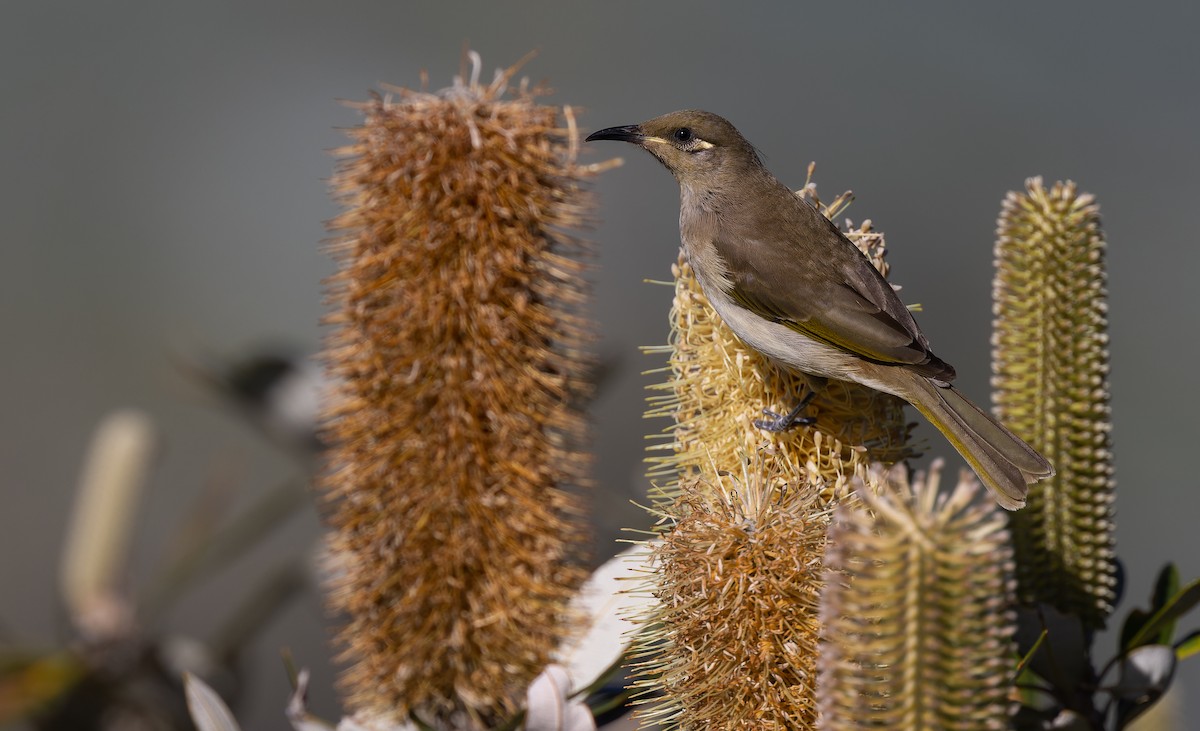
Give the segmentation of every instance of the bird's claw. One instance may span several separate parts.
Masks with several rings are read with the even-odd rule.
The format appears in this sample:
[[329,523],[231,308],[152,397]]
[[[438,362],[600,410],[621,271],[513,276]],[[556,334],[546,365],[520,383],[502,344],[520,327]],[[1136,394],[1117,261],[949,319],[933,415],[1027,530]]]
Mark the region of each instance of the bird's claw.
[[764,408],[763,413],[767,418],[753,420],[754,427],[770,432],[775,433],[786,431],[797,426],[807,426],[815,423],[816,419],[812,417],[793,416],[789,413],[782,415]]
[[799,416],[800,412],[808,406],[815,394],[811,389],[797,406],[787,413],[782,415],[768,409],[763,410],[764,415],[769,418],[754,420],[753,424],[757,428],[773,433],[786,431],[797,426],[809,426],[816,422],[815,417],[805,416]]

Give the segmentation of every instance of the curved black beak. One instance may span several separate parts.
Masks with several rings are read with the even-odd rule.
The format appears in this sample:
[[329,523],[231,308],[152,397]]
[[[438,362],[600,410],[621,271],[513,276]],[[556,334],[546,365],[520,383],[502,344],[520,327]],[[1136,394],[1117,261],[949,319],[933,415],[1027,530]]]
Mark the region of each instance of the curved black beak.
[[587,137],[584,141],[605,140],[614,140],[640,144],[644,141],[645,136],[639,125],[627,125],[623,126],[611,127],[594,132]]

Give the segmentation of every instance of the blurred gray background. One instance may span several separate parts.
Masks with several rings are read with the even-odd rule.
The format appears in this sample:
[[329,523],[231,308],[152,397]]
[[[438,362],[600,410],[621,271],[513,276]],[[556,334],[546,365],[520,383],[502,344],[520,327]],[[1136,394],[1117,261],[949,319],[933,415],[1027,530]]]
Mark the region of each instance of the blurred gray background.
[[[1154,573],[1170,558],[1188,579],[1200,574],[1196,454],[1200,400],[1196,385],[1199,254],[1194,213],[1200,194],[1200,47],[1196,4],[1066,3],[721,3],[696,0],[685,3],[104,3],[7,2],[0,11],[0,329],[5,335],[0,440],[1,622],[9,636],[30,647],[51,647],[62,635],[54,578],[64,526],[88,436],[102,415],[117,407],[140,406],[156,418],[165,442],[137,535],[133,584],[150,569],[203,486],[231,470],[245,501],[298,470],[291,461],[180,372],[173,360],[179,352],[235,353],[265,342],[318,347],[323,279],[333,267],[319,246],[336,208],[326,190],[335,148],[359,117],[338,100],[360,100],[383,83],[416,87],[425,68],[435,89],[450,84],[466,41],[483,56],[486,76],[537,48],[523,73],[556,89],[549,102],[579,106],[585,132],[692,106],[727,115],[766,155],[768,166],[795,188],[813,159],[826,196],[852,187],[858,198],[848,215],[871,218],[888,236],[894,273],[940,355],[957,366],[964,391],[987,403],[992,240],[1001,197],[1032,175],[1073,179],[1100,200],[1108,236],[1119,551],[1130,577],[1120,615],[1146,600]],[[657,164],[634,149],[608,143],[585,150],[592,161],[623,154],[627,165],[601,177],[595,305],[602,354],[618,360],[618,372],[594,407],[598,484],[593,504],[604,553],[618,526],[647,522],[628,502],[641,496],[642,435],[663,425],[642,422],[644,370],[660,364],[637,347],[665,342],[670,291],[642,280],[668,278],[677,245],[677,186]],[[282,729],[287,683],[277,654],[284,645],[315,671],[313,709],[336,713],[321,602],[312,596],[289,607],[253,647],[254,672],[242,710],[247,729]],[[201,586],[170,619],[170,628],[201,638],[276,560],[304,550],[319,528],[310,510],[237,565]],[[1182,680],[1195,697],[1200,663],[1191,664]]]

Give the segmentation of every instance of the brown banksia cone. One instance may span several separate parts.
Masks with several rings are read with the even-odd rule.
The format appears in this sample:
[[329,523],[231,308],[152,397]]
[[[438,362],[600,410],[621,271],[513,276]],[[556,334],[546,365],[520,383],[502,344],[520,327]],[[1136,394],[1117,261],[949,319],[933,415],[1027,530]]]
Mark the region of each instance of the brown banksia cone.
[[[652,475],[666,480],[654,495],[663,540],[651,543],[659,569],[652,590],[659,602],[648,618],[638,653],[642,687],[664,691],[642,715],[667,725],[691,729],[776,729],[811,728],[816,718],[815,693],[818,597],[822,583],[820,564],[832,504],[845,497],[845,484],[871,460],[893,462],[909,456],[909,426],[900,400],[847,382],[824,384],[808,412],[817,424],[772,435],[753,425],[765,409],[786,413],[799,402],[811,386],[804,377],[779,368],[738,340],[711,307],[682,257],[674,269],[675,291],[666,381],[647,416],[667,416],[674,421],[652,461]],[[885,274],[883,238],[867,223],[847,233]],[[849,200],[845,195],[823,210],[832,218]],[[811,184],[799,194],[816,198]]]
[[1003,511],[990,499],[978,500],[982,490],[974,477],[964,472],[952,492],[938,494],[941,460],[937,460],[926,477],[919,474],[911,483],[900,468],[870,477],[871,486],[859,492],[864,505],[840,505],[829,530],[826,589],[822,597],[823,634],[820,661],[821,728],[836,731],[872,728],[903,729],[1006,729],[1016,705],[1010,699],[1015,670],[1015,629],[1013,562]]
[[1112,504],[1115,496],[1110,434],[1111,429],[1105,249],[1098,208],[1092,196],[1079,193],[1074,183],[1057,183],[1047,190],[1040,178],[1030,178],[1023,193],[1010,192],[1003,204],[995,251],[993,362],[993,399],[996,416],[1054,463],[1056,475],[1030,487],[1027,507],[1011,515],[1021,600],[1030,603],[1046,603],[1081,618],[1088,629],[1102,628],[1113,607],[1116,582]]
[[484,728],[516,713],[529,684],[570,629],[564,607],[585,575],[577,562],[587,536],[570,489],[586,483],[590,457],[582,448],[589,325],[582,317],[586,244],[572,233],[588,222],[591,208],[580,184],[598,169],[575,164],[578,139],[570,110],[540,104],[525,85],[506,98],[515,66],[485,86],[478,81],[479,59],[473,53],[474,74],[435,94],[403,90],[359,104],[365,120],[350,132],[332,187],[345,210],[331,225],[339,271],[329,282],[332,332],[325,353],[329,370],[340,384],[328,407],[329,468],[319,482],[330,508],[331,605],[344,620],[337,637],[346,667],[341,682],[349,708],[362,714],[400,720],[413,716],[440,727]]

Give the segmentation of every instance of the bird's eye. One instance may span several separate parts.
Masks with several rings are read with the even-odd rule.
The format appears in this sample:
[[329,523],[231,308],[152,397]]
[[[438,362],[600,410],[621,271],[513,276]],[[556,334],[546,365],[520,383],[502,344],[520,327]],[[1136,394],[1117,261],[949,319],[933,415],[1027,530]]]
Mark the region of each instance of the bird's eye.
[[677,141],[685,143],[693,139],[693,134],[691,129],[686,127],[682,127],[675,130],[673,134]]

